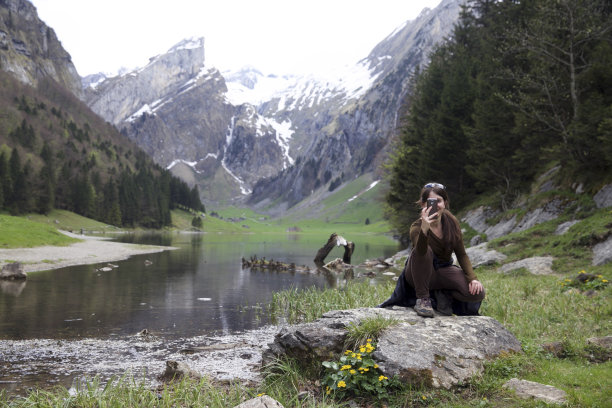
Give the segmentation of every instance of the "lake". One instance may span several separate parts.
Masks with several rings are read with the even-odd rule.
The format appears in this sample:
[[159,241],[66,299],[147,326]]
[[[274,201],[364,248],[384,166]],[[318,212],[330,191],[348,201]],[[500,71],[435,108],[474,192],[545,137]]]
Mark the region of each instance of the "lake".
[[[115,263],[111,271],[99,270],[108,264],[87,265],[30,273],[26,282],[1,286],[0,297],[0,339],[20,339],[51,338],[55,339],[102,338],[131,335],[146,329],[155,335],[168,338],[189,337],[212,333],[224,334],[253,329],[269,323],[269,319],[260,306],[270,303],[274,292],[290,288],[331,287],[344,284],[344,274],[324,274],[316,271],[313,259],[318,249],[324,245],[329,236],[304,234],[212,234],[153,233],[149,234],[127,234],[117,237],[118,241],[171,246],[179,249],[153,254],[137,256]],[[359,235],[346,238],[356,244],[351,264],[357,265],[367,259],[388,258],[399,250],[397,243],[386,236]],[[264,257],[311,268],[312,273],[280,272],[242,268],[241,258]],[[344,247],[337,247],[327,257],[326,262],[342,256]]]

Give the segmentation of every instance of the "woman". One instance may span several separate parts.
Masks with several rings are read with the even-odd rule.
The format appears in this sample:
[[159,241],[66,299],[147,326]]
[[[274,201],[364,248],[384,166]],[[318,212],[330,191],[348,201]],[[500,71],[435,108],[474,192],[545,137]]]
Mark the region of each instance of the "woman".
[[[418,204],[421,208],[420,218],[411,225],[410,236],[413,249],[400,279],[405,282],[399,282],[392,297],[380,306],[385,307],[395,304],[414,305],[414,310],[420,315],[426,317],[434,317],[430,291],[435,291],[437,309],[444,314],[450,314],[454,311],[462,310],[456,314],[477,314],[480,303],[484,298],[485,292],[482,282],[478,281],[464,247],[459,222],[448,210],[449,200],[444,186],[438,183],[428,183],[423,187]],[[406,299],[408,288],[404,288],[404,283],[415,291],[416,304]],[[428,199],[437,201],[437,211],[432,211],[427,205]],[[452,264],[452,252],[456,255],[460,267]]]

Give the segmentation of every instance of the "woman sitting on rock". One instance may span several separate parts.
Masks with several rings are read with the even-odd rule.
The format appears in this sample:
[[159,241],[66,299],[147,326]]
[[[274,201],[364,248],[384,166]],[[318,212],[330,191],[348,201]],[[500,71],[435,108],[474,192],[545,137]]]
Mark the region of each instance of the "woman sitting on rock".
[[[426,317],[434,317],[432,296],[438,311],[443,314],[477,315],[480,303],[485,298],[485,291],[482,283],[478,281],[464,247],[462,235],[458,220],[448,211],[449,201],[444,185],[437,183],[428,183],[423,188],[417,204],[421,207],[421,217],[410,226],[410,237],[413,249],[391,297],[379,307],[385,307],[396,305],[413,307],[417,314]],[[452,256],[454,251],[460,266],[453,265]]]

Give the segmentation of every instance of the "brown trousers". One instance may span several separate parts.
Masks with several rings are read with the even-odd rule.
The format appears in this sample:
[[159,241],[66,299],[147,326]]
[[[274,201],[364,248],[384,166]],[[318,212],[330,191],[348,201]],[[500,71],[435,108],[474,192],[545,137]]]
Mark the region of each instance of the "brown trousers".
[[419,255],[415,249],[412,250],[404,275],[406,282],[415,289],[417,298],[426,298],[430,297],[429,290],[449,290],[454,298],[460,301],[467,302],[473,302],[482,301],[485,296],[484,288],[481,293],[473,295],[469,293],[468,283],[462,269],[456,266],[439,267],[436,271],[433,266],[433,251],[429,246],[425,255]]

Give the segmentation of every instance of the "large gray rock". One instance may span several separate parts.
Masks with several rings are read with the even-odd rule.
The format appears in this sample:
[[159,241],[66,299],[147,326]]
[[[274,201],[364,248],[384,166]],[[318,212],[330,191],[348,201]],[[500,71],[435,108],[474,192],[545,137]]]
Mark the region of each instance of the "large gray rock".
[[573,221],[568,221],[558,225],[557,229],[555,231],[555,235],[562,235],[566,233],[572,226],[579,222],[579,220],[571,220]]
[[521,380],[514,378],[504,384],[504,387],[514,390],[519,397],[527,399],[533,398],[539,400],[545,401],[546,403],[563,404],[566,402],[566,392],[555,387],[525,380]]
[[606,241],[596,244],[593,248],[593,265],[596,266],[605,264],[612,261],[612,235]]
[[508,234],[512,232],[517,223],[516,216],[515,214],[512,218],[501,221],[495,225],[488,227],[484,232],[489,240],[497,238]]
[[166,363],[166,370],[161,377],[167,380],[171,380],[178,379],[184,377],[188,377],[196,379],[201,379],[201,374],[192,369],[187,363],[179,361],[169,360]]
[[494,250],[488,250],[486,245],[488,244],[484,243],[473,247],[466,248],[466,252],[474,268],[485,265],[491,265],[500,262],[504,261],[507,257],[506,255]]
[[494,211],[487,207],[481,206],[475,209],[468,212],[466,214],[461,220],[466,223],[475,230],[480,233],[484,233],[490,226],[486,220],[495,216],[499,213]]
[[0,271],[0,279],[7,280],[24,280],[27,278],[27,274],[23,269],[22,263],[16,262],[15,263],[11,263],[4,265]]
[[500,268],[501,272],[506,273],[521,268],[525,268],[531,273],[535,275],[547,275],[554,274],[552,267],[553,257],[548,256],[546,257],[537,257],[527,258],[517,261],[509,263],[504,265]]
[[512,232],[518,232],[526,230],[540,223],[556,219],[562,211],[562,204],[560,200],[553,200],[547,203],[543,206],[527,213],[512,230]]
[[283,405],[274,399],[266,395],[264,395],[249,400],[236,406],[235,408],[284,408]]
[[296,325],[284,328],[277,335],[269,350],[264,357],[264,363],[270,362],[275,357],[286,355],[305,361],[315,358],[320,361],[334,359],[342,351],[347,332],[347,327],[351,324],[358,324],[365,319],[377,317],[396,320],[400,322],[383,331],[378,339],[377,348],[371,356],[377,361],[382,373],[389,377],[396,375],[403,381],[408,383],[447,388],[465,381],[470,377],[482,371],[484,361],[497,356],[503,352],[518,352],[522,350],[519,341],[495,319],[482,316],[461,317],[436,315],[435,319],[425,319],[417,315],[412,308],[394,307],[389,309],[366,308],[332,311],[325,314],[315,322]]
[[601,189],[593,198],[597,207],[599,208],[603,208],[612,206],[612,184],[608,184]]

